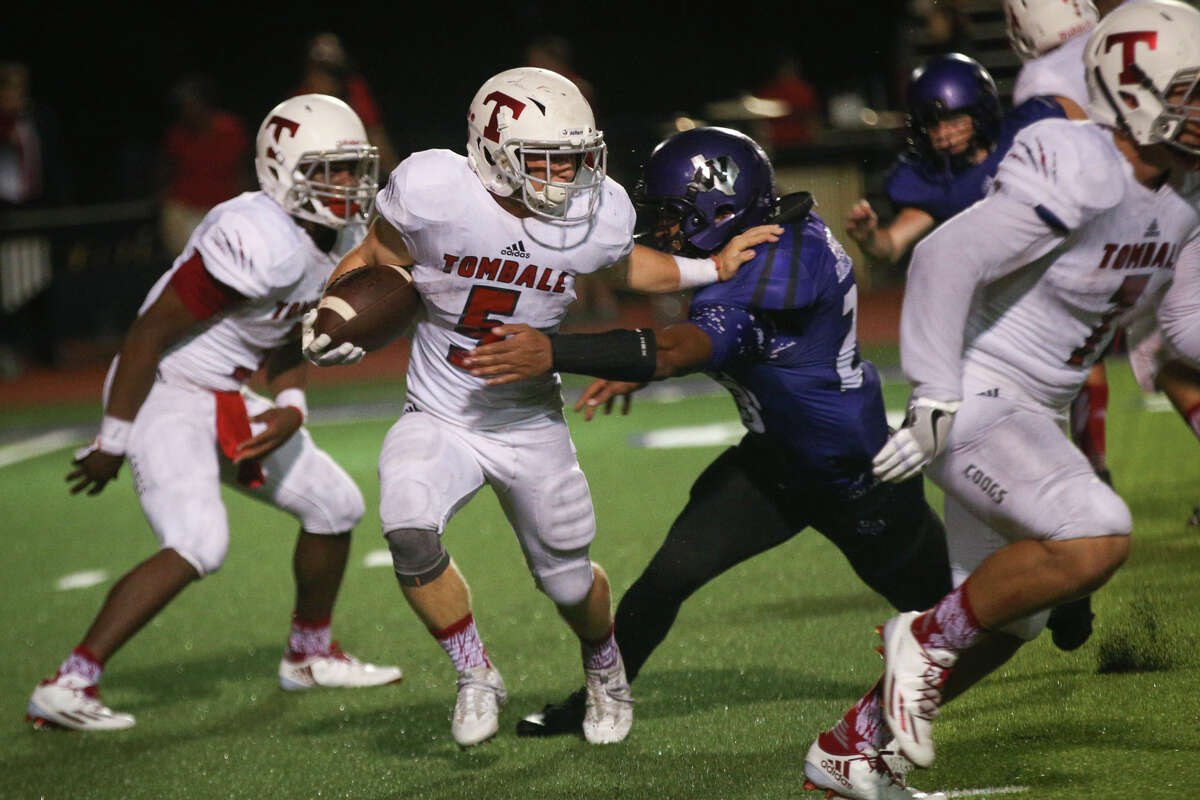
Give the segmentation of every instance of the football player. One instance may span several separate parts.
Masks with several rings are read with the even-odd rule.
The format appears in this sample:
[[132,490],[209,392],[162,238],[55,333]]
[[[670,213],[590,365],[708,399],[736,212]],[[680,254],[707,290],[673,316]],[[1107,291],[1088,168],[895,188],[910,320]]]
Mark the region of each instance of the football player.
[[847,232],[869,258],[893,264],[937,225],[983,197],[1001,159],[1019,130],[1037,120],[1064,115],[1060,107],[1047,98],[1035,97],[1003,114],[997,89],[991,74],[978,62],[957,52],[933,57],[912,72],[906,92],[910,149],[899,158],[886,180],[886,192],[897,212],[891,223],[880,228],[878,216],[867,200],[861,200],[847,213]]
[[886,724],[902,752],[920,767],[934,762],[933,721],[941,706],[983,676],[1041,630],[1052,607],[1100,588],[1127,559],[1132,521],[1129,510],[1062,431],[1067,408],[1119,325],[1158,309],[1167,341],[1194,364],[1200,357],[1196,310],[1200,306],[1200,187],[1194,177],[1200,162],[1200,12],[1176,0],[1143,0],[1115,9],[1092,30],[1085,47],[1091,123],[1047,119],[1023,129],[1001,164],[989,195],[933,232],[914,251],[902,313],[901,358],[913,388],[906,422],[875,458],[877,476],[900,482],[925,469],[945,491],[947,531],[956,588],[927,612],[903,612],[883,626],[884,678],[839,724],[856,737],[861,725]]
[[[229,544],[229,524],[219,490],[222,483],[291,514],[301,524],[293,562],[297,591],[287,648],[277,674],[282,689],[374,686],[400,681],[401,669],[363,663],[331,642],[330,619],[350,547],[350,532],[364,513],[363,497],[349,476],[314,442],[303,426],[306,410],[299,319],[317,300],[339,254],[361,239],[377,186],[377,154],[356,114],[344,102],[325,95],[304,95],[282,102],[267,115],[257,134],[255,160],[261,191],[242,194],[211,209],[172,266],[152,287],[109,372],[99,436],[75,456],[71,493],[99,494],[128,458],[140,502],[161,548],[115,583],[93,624],[53,677],[35,688],[26,712],[33,722],[81,730],[109,730],[133,727],[135,717],[106,708],[96,688],[106,661],[185,587],[220,568]],[[245,383],[261,367],[274,401],[248,391]]]
[[[548,331],[557,330],[573,297],[575,278],[617,264],[631,289],[665,292],[710,283],[733,274],[745,257],[742,247],[775,238],[773,227],[742,236],[715,259],[675,257],[633,245],[634,210],[624,189],[606,175],[606,145],[588,104],[572,81],[549,70],[522,66],[487,79],[469,105],[467,156],[441,149],[414,153],[396,168],[378,197],[378,216],[363,243],[343,258],[333,277],[365,264],[409,265],[425,311],[413,336],[405,411],[387,435],[380,455],[381,520],[403,596],[450,658],[458,674],[458,694],[451,725],[454,740],[463,748],[488,740],[498,729],[498,712],[508,699],[504,681],[485,649],[476,625],[467,583],[447,552],[441,536],[450,517],[486,483],[495,490],[535,581],[580,640],[587,690],[584,732],[590,743],[622,741],[632,726],[633,703],[613,627],[608,579],[588,555],[596,527],[591,498],[563,417],[558,376],[549,373],[511,385],[491,386],[462,368],[463,358],[476,344],[496,339],[490,329],[506,320]],[[361,359],[363,350],[349,341],[331,349],[327,335],[312,336],[312,315],[306,317],[309,358],[322,366]],[[642,346],[633,334],[610,343],[610,356],[616,359]]]
[[[944,594],[951,587],[944,529],[924,499],[921,476],[896,484],[883,483],[871,473],[871,459],[889,435],[879,378],[873,364],[860,358],[856,334],[857,290],[851,259],[809,202],[791,195],[778,217],[785,232],[746,263],[732,280],[702,288],[692,296],[688,320],[660,330],[639,330],[645,347],[620,361],[612,357],[608,342],[631,332],[548,336],[526,325],[503,325],[491,331],[505,340],[476,348],[464,362],[493,385],[503,385],[555,369],[599,376],[577,403],[589,420],[597,407],[640,387],[640,382],[703,370],[731,391],[748,433],[707,467],[693,485],[690,498],[647,567],[622,598],[617,611],[617,637],[631,681],[668,634],[685,599],[730,568],[779,545],[811,526],[839,547],[861,579],[898,609],[912,609]],[[772,165],[761,148],[746,135],[724,128],[699,128],[674,135],[659,145],[647,160],[636,197],[648,212],[648,240],[662,252],[704,255],[720,248],[734,235],[769,218],[776,206]],[[805,768],[811,785],[860,797],[913,797],[882,759],[886,735],[848,751],[832,738]],[[525,719],[517,729],[528,736],[579,732],[583,710],[583,690]],[[847,773],[834,776],[822,764],[832,758],[850,765]]]
[[[1064,3],[1053,0],[1006,0],[1007,33],[1015,50],[1025,59],[1014,86],[1014,103],[1038,95],[1052,96],[1072,119],[1086,119],[1087,91],[1083,63],[1087,34],[1100,18],[1095,6],[1087,0]],[[1150,316],[1127,332],[1130,365],[1140,386],[1147,394],[1162,390],[1196,437],[1200,438],[1200,372],[1183,360],[1174,357]],[[1105,419],[1108,391],[1103,361],[1098,361],[1072,408],[1071,425],[1074,440],[1088,456],[1103,479],[1110,479],[1105,460]],[[1200,525],[1200,507],[1196,508],[1188,524]],[[1061,611],[1056,609],[1049,624],[1052,630]]]

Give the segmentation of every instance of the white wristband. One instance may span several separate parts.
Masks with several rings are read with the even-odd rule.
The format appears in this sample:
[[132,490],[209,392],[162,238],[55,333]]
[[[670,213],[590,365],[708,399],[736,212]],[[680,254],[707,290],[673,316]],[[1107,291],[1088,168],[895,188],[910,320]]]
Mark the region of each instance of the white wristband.
[[307,420],[308,412],[305,393],[303,389],[292,387],[280,391],[275,397],[275,405],[278,407],[290,406],[296,408],[302,414],[302,421]]
[[96,439],[96,444],[99,450],[112,455],[125,455],[132,425],[130,421],[111,416],[105,415],[102,419],[99,433]]
[[715,257],[699,259],[677,256],[672,256],[676,263],[679,273],[679,290],[712,284],[719,280]]

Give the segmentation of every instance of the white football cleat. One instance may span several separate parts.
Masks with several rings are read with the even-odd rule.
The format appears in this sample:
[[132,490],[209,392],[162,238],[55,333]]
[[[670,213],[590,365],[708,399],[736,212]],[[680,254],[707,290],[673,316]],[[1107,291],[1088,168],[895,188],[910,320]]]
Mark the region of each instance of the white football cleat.
[[597,670],[585,669],[586,689],[587,693],[585,714],[582,727],[586,740],[593,744],[608,744],[620,742],[628,735],[633,723],[633,706],[634,702],[622,660],[618,654],[617,662],[611,667]]
[[104,731],[128,729],[137,723],[132,715],[116,712],[104,705],[100,699],[97,687],[78,675],[66,674],[42,682],[35,688],[27,705],[26,720],[33,723],[35,728],[56,727],[82,731]]
[[[885,751],[870,749],[863,753],[846,753],[829,732],[824,732],[811,745],[805,760],[805,791],[825,790],[827,799],[836,797],[856,800],[946,800],[945,793],[928,794],[914,790],[905,784],[904,776],[893,771]],[[894,758],[904,759],[897,754]]]
[[403,675],[402,668],[394,666],[380,666],[363,662],[343,651],[333,642],[329,654],[313,655],[294,660],[292,654],[286,654],[280,662],[278,674],[281,688],[285,690],[304,690],[318,687],[341,688],[355,688],[379,686],[401,682]]
[[912,634],[912,623],[921,614],[911,611],[902,613],[888,621],[881,630],[885,668],[882,696],[885,719],[900,752],[918,766],[929,767],[935,759],[931,725],[941,705],[941,688],[958,658],[957,653],[947,649],[923,647]]
[[465,748],[484,742],[496,734],[499,726],[499,710],[507,703],[507,691],[500,673],[492,667],[480,666],[466,669],[458,674],[457,685],[457,698],[452,719],[452,736],[461,748]]

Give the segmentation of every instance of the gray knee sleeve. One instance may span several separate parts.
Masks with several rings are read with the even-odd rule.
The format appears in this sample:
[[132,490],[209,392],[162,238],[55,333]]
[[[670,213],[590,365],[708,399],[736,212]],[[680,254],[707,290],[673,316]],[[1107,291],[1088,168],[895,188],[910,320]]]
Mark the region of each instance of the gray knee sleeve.
[[396,529],[385,534],[391,552],[395,574],[400,584],[406,586],[420,586],[431,582],[443,573],[450,563],[450,557],[441,542],[441,537],[436,531],[417,529]]

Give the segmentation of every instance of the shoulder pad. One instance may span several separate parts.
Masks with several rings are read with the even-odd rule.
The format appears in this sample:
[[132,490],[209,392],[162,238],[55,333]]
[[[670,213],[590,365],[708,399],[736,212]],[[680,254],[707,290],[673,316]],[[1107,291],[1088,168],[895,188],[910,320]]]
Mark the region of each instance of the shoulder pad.
[[1046,118],[1020,130],[998,168],[994,185],[996,190],[1017,193],[1032,203],[1046,207],[1069,229],[1073,229],[1097,214],[1116,206],[1124,196],[1128,163],[1116,148],[1108,130],[1092,123]]
[[463,213],[466,190],[462,182],[469,180],[478,183],[478,179],[470,168],[465,157],[446,149],[435,149],[415,153],[406,158],[392,171],[386,184],[378,195],[377,206],[384,217],[400,230],[410,229],[420,221],[436,222],[455,218]]
[[211,211],[204,228],[193,241],[211,275],[247,297],[264,297],[279,288],[291,285],[301,278],[304,270],[304,260],[291,257],[302,244],[297,235],[306,235],[288,216],[271,201],[279,213],[274,215],[264,206],[241,207],[224,204]]

